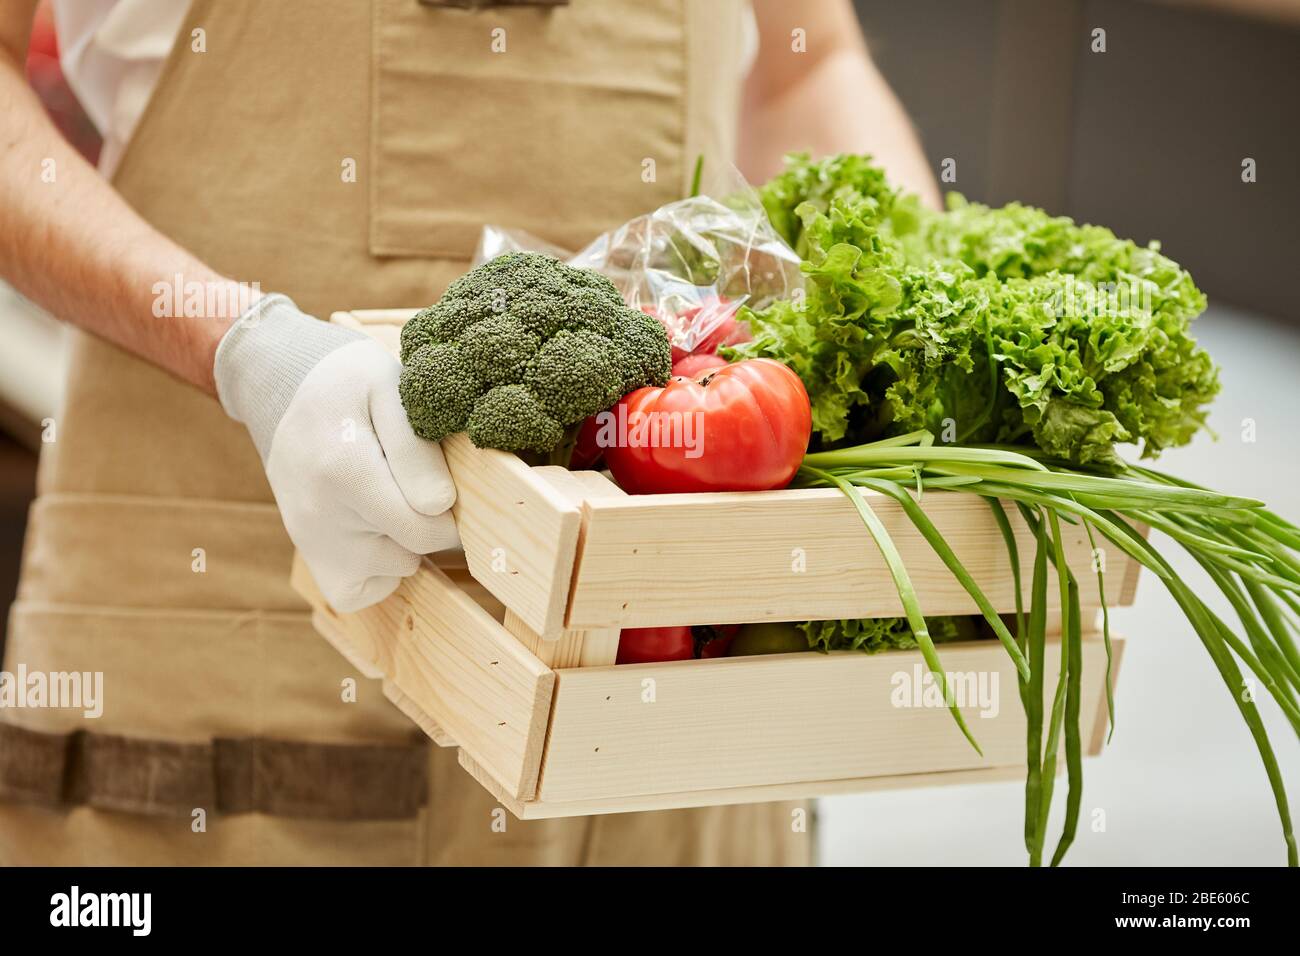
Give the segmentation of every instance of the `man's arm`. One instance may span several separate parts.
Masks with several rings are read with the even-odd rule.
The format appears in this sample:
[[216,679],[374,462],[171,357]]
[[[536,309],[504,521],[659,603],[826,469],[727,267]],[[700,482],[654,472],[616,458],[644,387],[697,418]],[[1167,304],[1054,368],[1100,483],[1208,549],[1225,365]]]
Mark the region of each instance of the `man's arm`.
[[225,295],[236,314],[196,318],[157,318],[153,312],[155,282],[170,283],[178,272],[186,280],[237,287],[143,221],[61,136],[26,83],[23,68],[36,0],[11,0],[0,6],[0,205],[5,220],[0,233],[0,274],[24,295],[59,318],[69,321],[138,355],[214,395],[213,360],[217,344],[237,314],[238,294]]
[[[762,182],[780,170],[782,154],[794,150],[809,150],[815,155],[840,152],[868,152],[876,158],[894,183],[919,194],[924,202],[936,207],[941,203],[937,185],[904,109],[871,60],[849,0],[817,0],[796,4],[780,0],[753,0],[760,38],[758,58],[747,82],[740,141],[740,166],[750,182]],[[794,29],[804,30],[805,53],[792,50]]]

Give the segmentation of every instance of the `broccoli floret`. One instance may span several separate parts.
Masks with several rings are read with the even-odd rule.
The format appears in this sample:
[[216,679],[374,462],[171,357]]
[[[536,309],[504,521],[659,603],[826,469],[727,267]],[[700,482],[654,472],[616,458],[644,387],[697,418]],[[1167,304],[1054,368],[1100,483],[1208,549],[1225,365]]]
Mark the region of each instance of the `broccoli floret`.
[[620,323],[625,321],[629,310],[620,299],[617,304],[611,303],[599,290],[591,288],[574,289],[566,295],[564,302],[564,310],[569,319],[568,327],[574,330],[582,329],[606,337],[612,336]]
[[399,381],[399,394],[413,429],[421,437],[437,441],[449,434],[464,430],[482,386],[479,380],[472,374],[455,346],[447,342],[422,346],[413,353],[403,368]]
[[481,382],[493,385],[519,381],[531,359],[537,354],[542,342],[542,338],[508,315],[497,315],[472,325],[461,334],[457,342],[459,356]]
[[587,417],[612,405],[623,394],[648,384],[664,385],[670,375],[670,350],[666,334],[656,319],[626,306],[612,283],[596,272],[571,267],[551,257],[532,253],[507,253],[454,280],[438,303],[417,313],[402,329],[400,394],[415,432],[433,441],[465,429],[477,446],[519,451],[552,452],[566,444],[568,437]]
[[403,363],[423,345],[452,341],[472,325],[492,315],[489,305],[479,296],[478,301],[468,300],[442,300],[437,304],[423,310],[404,325],[401,334],[401,356]]
[[481,447],[495,447],[498,442],[508,444],[511,450],[549,451],[563,440],[563,429],[544,409],[538,400],[524,385],[508,384],[492,388],[481,397],[474,406],[468,422],[468,433],[475,444]]
[[623,378],[612,340],[588,331],[573,332],[562,329],[537,352],[529,364],[523,383],[538,398],[551,417],[566,423],[585,418],[592,413],[589,409],[600,410],[609,407],[622,395]]
[[662,365],[662,348],[665,335],[664,328],[656,318],[639,310],[635,310],[616,326],[613,336],[619,347],[616,353],[623,377],[621,395],[640,387],[648,380],[659,384],[659,376]]

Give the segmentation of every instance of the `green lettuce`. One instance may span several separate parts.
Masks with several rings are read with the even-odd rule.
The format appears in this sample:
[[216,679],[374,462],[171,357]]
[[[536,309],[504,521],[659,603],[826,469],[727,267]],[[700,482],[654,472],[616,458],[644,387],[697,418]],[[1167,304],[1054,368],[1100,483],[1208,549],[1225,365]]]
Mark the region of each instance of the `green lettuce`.
[[1205,308],[1205,298],[1186,271],[1160,253],[1158,243],[1140,246],[1101,227],[1084,225],[1015,203],[995,210],[951,195],[946,212],[925,211],[913,196],[898,196],[866,156],[839,156],[815,162],[800,154],[789,158],[787,169],[758,192],[774,223],[804,259],[805,296],[744,312],[755,338],[729,352],[734,357],[771,357],[799,373],[811,396],[816,447],[834,447],[926,427],[945,442],[1032,444],[1050,455],[1079,463],[1110,460],[1116,443],[1140,442],[1144,458],[1188,441],[1205,423],[1207,406],[1219,389],[1218,370],[1190,335],[1190,321]]
[[[916,648],[918,644],[906,618],[882,618],[817,621],[804,622],[797,625],[807,638],[811,648],[823,652],[835,650],[856,650],[868,653]],[[970,618],[954,617],[925,618],[932,641],[938,643],[972,639],[978,632]]]

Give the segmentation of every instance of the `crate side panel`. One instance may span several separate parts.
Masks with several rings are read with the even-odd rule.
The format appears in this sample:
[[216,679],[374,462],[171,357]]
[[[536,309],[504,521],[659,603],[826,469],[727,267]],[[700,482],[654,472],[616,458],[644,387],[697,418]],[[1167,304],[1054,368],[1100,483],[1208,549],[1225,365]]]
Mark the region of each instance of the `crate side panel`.
[[[483,786],[504,807],[520,819],[546,819],[793,800],[803,800],[840,795],[937,786],[1009,781],[1023,779],[1024,771],[1020,766],[994,767],[972,770],[862,778],[645,795],[641,796],[559,802],[513,800],[498,782],[462,750],[457,753],[461,766]],[[1058,768],[1058,775],[1064,775],[1064,762]]]
[[[920,652],[806,654],[560,670],[538,799],[547,802],[588,801],[656,794],[1023,765],[1025,724],[1014,671],[1002,647],[993,640],[943,646],[941,655],[946,671],[970,690],[961,712],[984,750],[983,759],[969,746],[940,702],[921,707],[929,684]],[[1103,700],[1104,648],[1091,636],[1085,646],[1083,714],[1091,715]],[[1052,641],[1048,650],[1048,674],[1056,675],[1060,644]],[[988,692],[981,705],[980,687]]]
[[475,448],[465,434],[458,434],[443,440],[443,450],[458,492],[453,512],[469,570],[473,577],[532,629],[546,639],[557,639],[564,628],[564,618],[581,523],[581,509],[538,476],[516,456],[498,451]]
[[469,752],[517,797],[528,800],[535,792],[555,679],[553,672],[530,654],[484,610],[428,561],[385,601],[356,613],[340,614],[329,607],[299,556],[295,558],[293,585],[313,607],[314,616],[327,629],[343,636],[352,652],[384,676],[385,683],[447,736]]
[[[588,501],[580,561],[575,572],[567,623],[572,629],[902,616],[903,608],[881,553],[849,502],[836,490],[804,489],[763,493],[642,496]],[[921,501],[929,517],[996,609],[1006,614],[1015,610],[1015,591],[1005,544],[987,502],[972,495],[931,491]],[[978,613],[978,608],[894,500],[867,493],[870,503],[900,551],[924,613],[934,616]],[[1064,524],[1068,564],[1084,584],[1085,602],[1096,595],[1092,550],[1083,527]],[[1114,607],[1132,601],[1132,559],[1105,541],[1107,599]],[[1027,590],[1033,555],[1033,539],[1020,517],[1010,508]],[[1049,603],[1057,601],[1056,588],[1050,588]]]

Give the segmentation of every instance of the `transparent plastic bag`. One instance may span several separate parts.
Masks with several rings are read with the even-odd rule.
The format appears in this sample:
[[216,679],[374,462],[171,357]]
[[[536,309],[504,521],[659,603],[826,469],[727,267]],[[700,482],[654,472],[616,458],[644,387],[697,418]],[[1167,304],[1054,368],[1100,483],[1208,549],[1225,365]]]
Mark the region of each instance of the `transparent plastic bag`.
[[690,355],[713,355],[718,347],[747,340],[750,332],[734,317],[741,303],[759,309],[777,299],[788,298],[802,285],[799,256],[774,232],[757,196],[734,168],[729,167],[710,184],[712,194],[726,197],[721,200],[702,194],[672,202],[599,236],[581,250],[573,254],[524,231],[485,226],[472,264],[477,265],[510,251],[533,251],[551,254],[576,266],[594,269],[611,279],[629,305],[656,316],[668,332],[675,364]]

